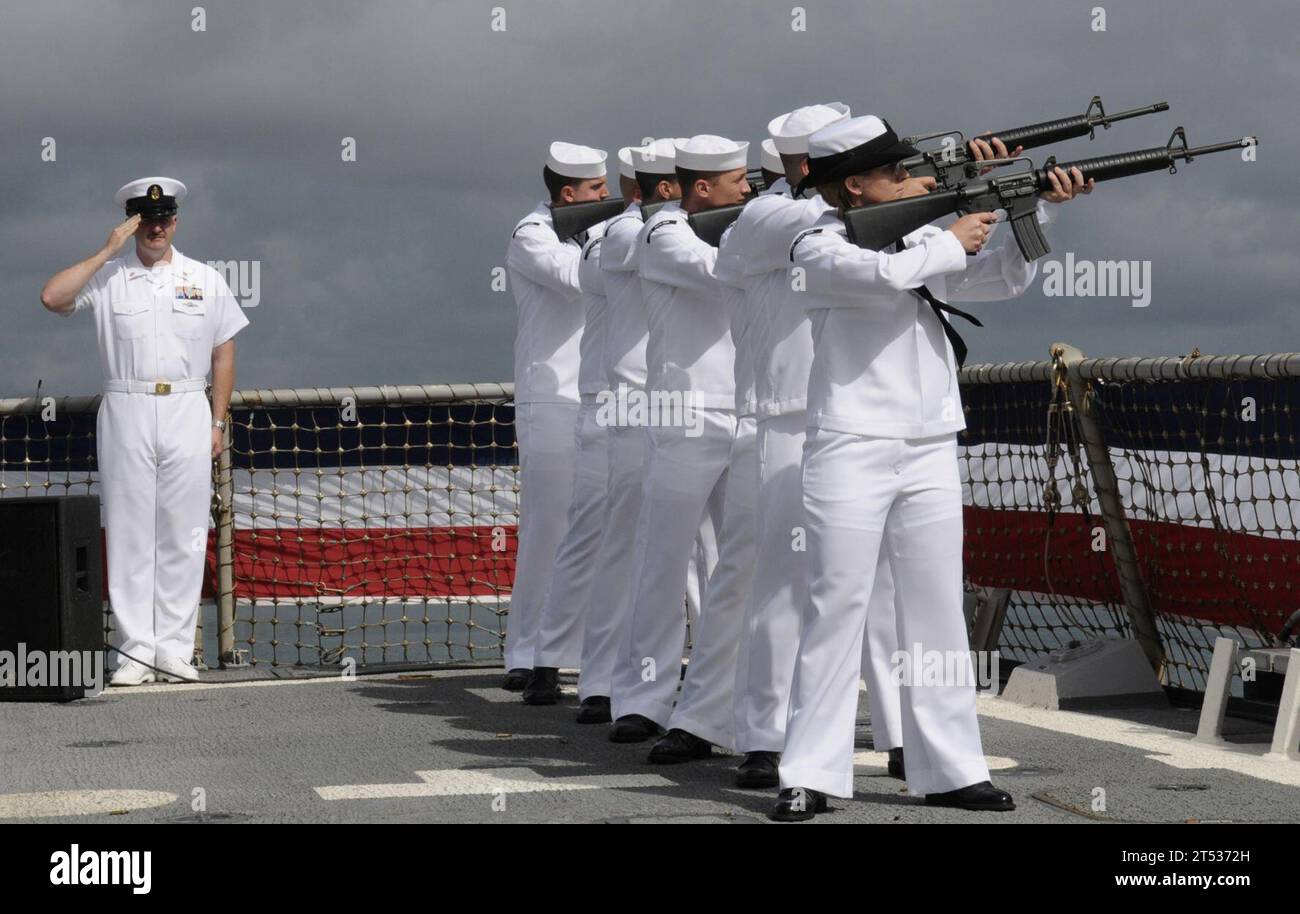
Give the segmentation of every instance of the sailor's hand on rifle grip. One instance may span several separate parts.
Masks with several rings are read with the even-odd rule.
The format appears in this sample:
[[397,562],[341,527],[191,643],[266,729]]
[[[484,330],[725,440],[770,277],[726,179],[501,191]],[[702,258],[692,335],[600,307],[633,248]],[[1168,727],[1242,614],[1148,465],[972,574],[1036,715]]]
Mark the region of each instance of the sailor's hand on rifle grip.
[[[1023,147],[1017,146],[1013,152],[1008,152],[1007,148],[1002,140],[996,137],[991,137],[987,140],[977,137],[968,144],[971,155],[978,161],[983,161],[998,158],[1004,159],[1013,157],[1018,155],[1023,151]],[[981,174],[991,171],[993,167],[981,169]]]
[[998,220],[996,213],[990,212],[979,212],[964,216],[955,221],[947,230],[955,235],[966,252],[971,254],[978,253],[987,243],[992,233],[994,225]]
[[1068,173],[1058,166],[1047,173],[1048,178],[1053,190],[1042,193],[1042,200],[1053,203],[1062,203],[1071,200],[1078,194],[1090,194],[1095,186],[1095,179],[1090,179],[1085,183],[1081,170],[1073,166]]
[[900,194],[902,198],[925,195],[931,193],[937,186],[936,178],[927,176],[925,177],[908,177],[904,182],[904,186]]

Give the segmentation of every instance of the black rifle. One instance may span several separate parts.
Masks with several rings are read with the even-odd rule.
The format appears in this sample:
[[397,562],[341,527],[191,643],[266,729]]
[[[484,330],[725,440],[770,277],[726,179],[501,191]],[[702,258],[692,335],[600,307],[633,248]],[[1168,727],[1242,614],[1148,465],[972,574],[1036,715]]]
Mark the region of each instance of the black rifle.
[[[844,218],[848,240],[861,247],[874,250],[885,250],[907,234],[948,215],[1004,210],[1025,261],[1032,261],[1050,252],[1036,218],[1037,198],[1051,189],[1048,173],[1055,167],[1066,169],[1079,168],[1085,180],[1103,181],[1165,169],[1175,174],[1177,160],[1193,161],[1194,156],[1257,145],[1257,138],[1249,136],[1233,141],[1189,149],[1182,126],[1175,130],[1166,146],[1058,164],[1053,156],[1048,158],[1043,169],[1031,169],[1000,177],[971,181],[958,188],[846,210]],[[991,160],[1000,165],[1026,158]]]
[[641,209],[643,221],[647,221],[651,218],[666,204],[674,201],[666,200],[659,200],[648,203],[641,203]]
[[621,213],[628,206],[622,198],[607,198],[603,200],[576,203],[557,206],[552,204],[551,209],[554,230],[561,241],[571,238],[599,223],[607,220]]
[[[1055,120],[1002,131],[993,131],[981,134],[974,138],[989,141],[994,137],[1003,140],[1009,151],[1020,145],[1024,149],[1035,148],[1086,135],[1092,139],[1098,126],[1108,130],[1112,123],[1168,110],[1169,104],[1162,102],[1109,115],[1105,114],[1100,96],[1093,97],[1083,115]],[[955,137],[957,142],[945,144],[943,148],[923,152],[901,162],[913,177],[934,177],[939,188],[950,190],[965,182],[978,178],[980,170],[989,166],[972,158],[961,131],[944,132],[907,137],[902,141],[911,144],[942,137]]]
[[[733,223],[744,203],[707,211],[687,217],[691,226],[701,238],[716,247],[724,230]],[[766,187],[760,169],[746,172],[746,179],[751,188],[750,194],[746,196],[745,202],[759,195]],[[649,204],[641,204],[643,221],[648,221],[667,201],[657,201]]]
[[699,238],[712,246],[717,247],[725,230],[735,222],[748,200],[743,203],[724,206],[698,212],[688,215],[688,224]]

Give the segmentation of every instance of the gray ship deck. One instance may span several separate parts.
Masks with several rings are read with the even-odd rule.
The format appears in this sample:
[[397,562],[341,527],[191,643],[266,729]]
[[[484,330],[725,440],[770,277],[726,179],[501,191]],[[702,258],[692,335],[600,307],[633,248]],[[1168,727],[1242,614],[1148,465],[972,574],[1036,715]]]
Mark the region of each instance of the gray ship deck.
[[[104,822],[228,821],[259,822],[764,822],[772,791],[740,791],[732,785],[736,756],[670,767],[646,764],[647,745],[611,745],[603,727],[575,724],[572,677],[561,704],[534,709],[498,687],[499,669],[459,667],[420,672],[362,675],[353,680],[216,671],[197,685],[157,685],[114,691],[70,704],[0,704],[0,757],[5,760],[0,792],[0,820]],[[1184,709],[1081,713],[1032,710],[989,696],[979,700],[984,745],[996,782],[1013,793],[1019,808],[1008,815],[929,809],[885,773],[882,754],[872,752],[865,694],[859,715],[856,793],[818,823],[924,822],[1269,822],[1300,821],[1300,763],[1267,759],[1269,725],[1229,718],[1227,749],[1204,748],[1190,741],[1197,713]]]

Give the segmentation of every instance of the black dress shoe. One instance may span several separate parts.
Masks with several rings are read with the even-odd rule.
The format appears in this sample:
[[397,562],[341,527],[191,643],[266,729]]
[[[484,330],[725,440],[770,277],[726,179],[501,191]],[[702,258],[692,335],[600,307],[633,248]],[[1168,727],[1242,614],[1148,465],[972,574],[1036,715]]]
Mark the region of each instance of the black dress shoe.
[[558,679],[558,668],[535,667],[523,692],[523,701],[530,705],[553,705],[560,699],[560,689]]
[[990,781],[984,781],[957,790],[925,795],[925,803],[928,805],[959,808],[980,811],[1010,811],[1015,809],[1015,805],[1010,794],[993,786]]
[[902,780],[906,780],[904,757],[904,751],[902,747],[888,749],[888,760],[887,769],[890,776]]
[[676,764],[711,757],[712,753],[712,744],[682,729],[675,728],[670,730],[656,742],[650,751],[648,761],[655,764]]
[[663,731],[662,727],[643,715],[633,714],[621,717],[616,721],[610,731],[609,738],[611,742],[622,743],[629,743],[642,742],[656,736],[660,735]]
[[817,813],[827,812],[829,808],[825,795],[817,791],[805,788],[788,788],[781,791],[777,802],[767,816],[774,821],[803,821],[813,819]]
[[606,696],[591,696],[581,702],[576,720],[580,724],[595,724],[611,722],[610,698]]
[[501,688],[510,691],[521,691],[527,686],[532,670],[528,668],[516,668],[508,671],[505,676],[501,684]]
[[744,760],[737,768],[736,786],[744,789],[771,788],[779,785],[779,774],[778,770],[780,753],[771,751],[753,751],[745,754]]

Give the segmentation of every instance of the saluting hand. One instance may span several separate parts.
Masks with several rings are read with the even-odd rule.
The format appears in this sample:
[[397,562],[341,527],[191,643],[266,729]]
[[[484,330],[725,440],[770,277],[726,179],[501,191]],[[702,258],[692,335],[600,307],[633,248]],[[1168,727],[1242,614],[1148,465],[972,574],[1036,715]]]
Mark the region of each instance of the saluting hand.
[[108,238],[103,250],[110,257],[116,255],[130,238],[134,235],[141,221],[141,216],[137,214],[128,218],[118,226],[113,229]]
[[1041,198],[1046,201],[1053,203],[1062,203],[1071,200],[1078,194],[1090,194],[1095,186],[1095,179],[1089,179],[1085,184],[1081,170],[1077,167],[1072,167],[1068,174],[1059,166],[1048,172],[1048,178],[1053,190],[1042,193]]
[[990,212],[980,212],[969,214],[958,219],[948,228],[957,238],[967,253],[978,253],[986,244],[992,233],[994,225],[998,220],[996,213]]

